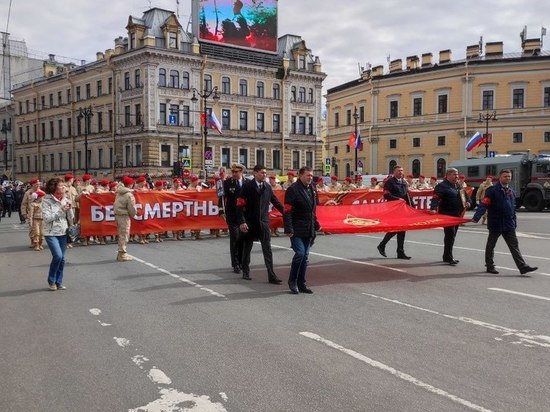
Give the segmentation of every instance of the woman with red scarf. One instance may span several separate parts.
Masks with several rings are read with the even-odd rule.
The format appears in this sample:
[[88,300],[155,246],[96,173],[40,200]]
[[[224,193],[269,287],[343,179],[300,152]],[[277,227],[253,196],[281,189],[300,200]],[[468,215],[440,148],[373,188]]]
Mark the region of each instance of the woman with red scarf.
[[52,260],[50,264],[48,278],[48,289],[53,291],[67,289],[63,284],[63,272],[65,260],[65,254],[67,246],[67,237],[66,233],[69,226],[74,221],[74,212],[72,208],[70,199],[65,196],[65,185],[63,179],[59,178],[52,178],[47,182],[45,190],[47,193],[42,203],[42,210],[44,226],[44,235],[49,248],[52,254]]

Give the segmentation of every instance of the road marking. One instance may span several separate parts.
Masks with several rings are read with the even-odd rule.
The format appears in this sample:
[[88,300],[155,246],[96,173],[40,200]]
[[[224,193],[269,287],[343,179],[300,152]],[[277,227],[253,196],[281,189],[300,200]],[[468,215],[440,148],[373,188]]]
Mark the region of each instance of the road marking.
[[[162,370],[155,366],[151,366],[147,371],[147,376],[151,382],[157,385],[160,397],[144,406],[133,409],[129,409],[128,412],[146,412],[177,411],[218,412],[227,412],[221,403],[211,401],[209,396],[190,393],[184,393],[167,386],[172,384],[172,381]],[[146,371],[145,367],[151,360],[140,353],[130,357],[133,363],[140,369]],[[131,348],[132,344],[127,338],[112,337],[118,346],[126,350],[137,351],[137,348]],[[92,315],[97,316],[101,313],[101,309],[93,308],[89,310]],[[223,391],[219,394],[225,403],[228,399],[226,394]]]
[[532,298],[541,300],[550,301],[550,298],[542,296],[525,293],[506,289],[496,288],[488,288],[488,290],[495,291],[497,291],[510,294],[518,295]]
[[164,274],[168,275],[185,283],[189,285],[197,288],[214,296],[221,298],[226,298],[226,296],[209,288],[207,288],[199,284],[188,279],[173,273],[165,269],[132,255],[134,260],[143,264]]
[[[459,316],[459,317],[438,312],[433,310],[420,307],[406,303],[393,299],[391,299],[368,293],[361,293],[364,295],[413,309],[429,313],[449,319],[458,321],[496,331],[503,333],[503,337],[512,336],[519,339],[510,343],[515,344],[520,344],[527,347],[531,347],[538,346],[544,348],[550,348],[550,336],[532,334],[530,330],[517,330],[465,317]],[[502,338],[495,338],[495,340],[502,341]]]
[[[389,266],[377,264],[369,262],[360,261],[352,259],[345,258],[337,256],[330,255],[313,252],[310,251],[309,254],[312,255],[323,257],[336,260],[362,265],[370,266],[380,268],[386,269],[402,273],[407,273],[407,271],[403,269],[395,268]],[[292,251],[292,248],[276,245],[272,244],[272,248],[277,248]]]
[[321,343],[329,347],[337,350],[363,362],[373,367],[389,373],[394,376],[405,381],[435,394],[441,396],[461,405],[476,411],[486,412],[490,412],[491,410],[478,405],[452,394],[442,389],[435,387],[416,378],[404,372],[398,370],[390,366],[370,358],[364,355],[342,346],[311,332],[300,332],[300,335]]

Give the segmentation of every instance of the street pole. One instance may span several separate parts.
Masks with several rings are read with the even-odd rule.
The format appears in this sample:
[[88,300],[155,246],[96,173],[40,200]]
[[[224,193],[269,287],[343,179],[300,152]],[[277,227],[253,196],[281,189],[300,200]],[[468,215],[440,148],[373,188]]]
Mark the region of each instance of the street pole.
[[[9,122],[9,123],[4,120],[2,124],[2,128],[1,130],[4,134],[4,160],[5,170],[7,173],[8,169],[8,132],[11,131],[11,118]],[[12,159],[12,164],[13,162],[13,157]],[[13,175],[12,178],[13,180]]]
[[485,133],[484,137],[485,143],[485,157],[488,158],[489,156],[489,121],[494,120],[492,121],[496,121],[498,120],[496,116],[496,111],[491,112],[493,113],[486,112],[485,114],[480,113],[478,123],[486,122],[485,123]]
[[218,88],[217,86],[208,91],[205,87],[202,92],[198,91],[196,88],[192,88],[193,94],[191,101],[195,103],[198,101],[197,94],[202,100],[203,107],[202,116],[203,118],[201,122],[203,127],[203,137],[204,141],[203,148],[203,156],[202,165],[205,175],[205,179],[207,176],[206,158],[208,143],[208,120],[207,99],[211,96],[214,102],[218,101],[220,97],[218,94]]
[[93,110],[91,106],[84,108],[79,108],[79,113],[76,117],[81,120],[84,119],[85,124],[84,125],[84,135],[85,157],[85,173],[88,174],[89,165],[88,162],[88,139],[89,125],[90,119],[93,115]]
[[354,115],[353,113],[354,122],[354,131],[355,141],[354,145],[355,151],[354,176],[354,180],[356,179],[358,167],[357,168],[358,160],[357,158],[358,154],[357,142],[358,128],[358,117],[357,108],[355,105],[354,110]]

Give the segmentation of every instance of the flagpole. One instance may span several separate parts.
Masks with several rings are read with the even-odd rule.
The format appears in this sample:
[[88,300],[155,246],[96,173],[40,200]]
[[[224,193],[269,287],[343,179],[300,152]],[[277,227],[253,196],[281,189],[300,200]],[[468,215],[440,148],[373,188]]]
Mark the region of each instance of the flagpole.
[[495,110],[492,114],[488,112],[484,114],[480,113],[478,123],[486,122],[485,123],[486,128],[484,137],[485,143],[485,158],[489,157],[489,121],[491,120],[495,121],[498,120],[496,116],[496,112]]
[[358,152],[357,144],[358,132],[358,117],[357,108],[355,105],[354,110],[354,115],[353,113],[354,122],[354,129],[355,141],[354,146],[355,150],[354,177],[356,179],[358,167],[357,168],[358,158],[357,160]]

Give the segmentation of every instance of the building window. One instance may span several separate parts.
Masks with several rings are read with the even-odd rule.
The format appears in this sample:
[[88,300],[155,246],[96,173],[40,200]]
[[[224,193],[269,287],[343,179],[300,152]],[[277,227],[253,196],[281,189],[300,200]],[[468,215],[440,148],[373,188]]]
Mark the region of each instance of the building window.
[[188,105],[184,105],[182,108],[182,118],[181,125],[185,127],[189,127],[190,125],[190,108]]
[[89,83],[85,85],[86,95],[86,99],[90,99],[91,97],[91,83],[90,85]]
[[72,170],[73,169],[73,165],[72,152],[68,152],[67,159],[68,157],[68,170]]
[[339,113],[335,113],[334,116],[334,121],[335,127],[339,127]]
[[187,90],[190,88],[190,80],[189,73],[184,71],[183,73],[182,71],[182,81],[181,88]]
[[346,153],[350,153],[351,150],[351,146],[348,144],[346,144]]
[[278,100],[280,100],[280,86],[278,83],[274,83],[273,86],[272,91],[273,95],[273,99]]
[[388,165],[389,167],[388,172],[390,173],[388,174],[393,174],[393,170],[397,164],[396,160],[391,160]]
[[204,77],[204,90],[209,91],[211,91],[213,87],[212,80],[212,76],[208,74],[205,74]]
[[124,108],[124,126],[127,127],[131,126],[131,107],[128,105],[127,104]]
[[414,98],[413,101],[413,116],[421,116],[422,114],[422,98]]
[[313,117],[309,117],[308,119],[309,125],[309,135],[313,135],[314,133],[314,119]]
[[308,103],[313,103],[313,97],[314,93],[312,88],[309,88],[308,91]]
[[390,101],[390,118],[397,118],[399,115],[398,105],[398,101],[396,100],[392,100],[394,101]]
[[412,144],[414,148],[420,147],[420,138],[418,137],[414,137],[412,140]]
[[256,126],[256,130],[262,132],[265,130],[264,119],[264,113],[259,112],[257,113]]
[[439,114],[443,114],[448,112],[448,96],[446,95],[439,95],[438,98],[438,112]]
[[79,137],[82,133],[82,118],[77,116],[77,134]]
[[[50,108],[54,107],[54,102],[53,93],[50,93],[49,96],[49,108]],[[22,104],[20,101],[20,112],[22,112]]]
[[397,147],[397,139],[390,139],[389,142],[389,148],[392,149],[396,149]]
[[142,166],[143,159],[142,152],[142,146],[141,144],[137,144],[135,147],[135,162],[138,167]]
[[550,87],[544,87],[543,102],[543,106],[546,107],[550,107]]
[[141,74],[140,69],[136,69],[134,73],[134,79],[135,87],[138,88],[142,87],[141,84]]
[[334,147],[334,154],[338,154],[338,147],[336,144]]
[[256,152],[256,164],[259,165],[265,165],[265,151],[262,149],[257,149]]
[[438,136],[437,139],[437,146],[445,146],[446,144],[446,137],[444,136]]
[[226,147],[221,149],[221,166],[226,168],[230,167],[231,161],[231,149]]
[[280,114],[273,114],[273,129],[272,129],[274,133],[280,133]]
[[295,102],[296,100],[296,88],[297,87],[293,86],[291,88],[291,102]]
[[437,172],[437,177],[442,178],[445,176],[447,166],[446,165],[447,163],[445,159],[441,158],[440,157],[437,161],[437,165],[436,167],[437,169],[436,174]]
[[260,98],[264,98],[265,97],[264,94],[265,94],[264,89],[264,82],[260,81],[258,81],[257,84],[256,96]]
[[300,169],[300,152],[298,151],[292,151],[292,167],[295,171],[296,170]]
[[360,107],[359,108],[359,119],[358,119],[360,123],[363,123],[365,120],[365,108],[366,107],[362,106]]
[[114,111],[110,110],[108,112],[108,130],[111,131],[113,130],[113,112]]
[[305,155],[306,159],[306,166],[311,167],[313,167],[313,152],[311,151],[306,151]]
[[290,133],[292,134],[296,134],[296,116],[291,116],[291,129]]
[[77,169],[82,169],[82,153],[81,151],[77,151]]
[[63,121],[64,120],[60,119],[58,121],[58,137],[61,138],[63,137]]
[[96,84],[97,94],[98,98],[100,96],[102,96],[102,80],[98,80]]
[[179,88],[179,72],[176,70],[170,70],[170,75],[169,84],[168,86],[172,88]]
[[64,170],[63,165],[63,153],[59,153],[58,156],[59,163],[58,164],[59,170]]
[[351,109],[348,109],[346,112],[346,125],[351,125],[351,121],[352,115]]
[[248,112],[244,111],[240,111],[239,122],[239,130],[245,131],[248,130],[248,122],[247,118],[248,116]]
[[281,160],[281,153],[279,149],[275,149],[274,151],[273,149],[272,168],[275,169],[281,169],[280,158]]
[[50,171],[54,171],[55,169],[54,154],[50,154]]
[[135,120],[136,118],[135,124],[137,125],[141,125],[142,121],[141,110],[141,104],[136,104],[135,107]]
[[305,102],[306,100],[306,91],[305,87],[301,87],[299,88],[298,101],[301,102]]
[[166,104],[164,103],[160,103],[159,112],[159,124],[164,125],[166,125]]
[[248,149],[246,148],[240,148],[239,151],[239,163],[245,166],[246,167],[248,167]]
[[160,68],[159,71],[159,84],[157,84],[161,87],[166,87],[166,70],[162,68]]
[[55,135],[54,134],[54,122],[52,121],[49,122],[50,130],[50,139],[54,139]]
[[72,118],[67,118],[67,136],[70,137],[72,136]]
[[[45,96],[41,96],[41,105],[40,109],[42,110],[46,109]],[[79,90],[79,87],[76,88]],[[21,107],[20,110],[21,112]]]
[[298,119],[298,134],[306,135],[306,120],[305,116],[299,116]]
[[350,177],[351,175],[351,165],[348,163],[346,163],[346,177]]
[[172,116],[175,116],[175,125],[179,125],[179,105],[171,104],[169,108],[171,117]]
[[102,132],[103,130],[103,113],[101,112],[96,112],[97,120],[97,130],[98,132]]
[[523,133],[521,132],[516,132],[512,134],[514,135],[513,136],[512,143],[522,143],[523,141]]
[[169,48],[176,49],[178,48],[177,43],[177,32],[169,32],[168,45]]
[[103,168],[103,150],[102,148],[98,148],[98,168]]
[[494,91],[492,90],[484,90],[482,96],[482,110],[493,110],[494,104]]
[[513,97],[512,106],[514,109],[519,108],[523,108],[524,106],[524,90],[523,88],[519,88],[517,89],[513,89]]
[[544,142],[546,143],[550,143],[550,132],[544,132]]
[[221,89],[222,87],[221,93],[224,94],[230,94],[231,92],[231,82],[229,77],[224,76],[221,80]]
[[239,94],[242,96],[246,96],[248,95],[247,86],[247,81],[243,79],[242,78],[239,82]]
[[[60,91],[58,91],[57,95],[58,103],[57,101],[58,106],[61,106],[62,104],[62,92]],[[27,110],[28,112],[28,108],[29,104],[28,106],[28,100],[27,103]]]
[[420,175],[421,171],[421,163],[419,159],[414,159],[412,163],[412,175],[416,178]]
[[131,88],[130,81],[130,74],[129,72],[125,72],[124,75],[124,90],[129,90]]
[[222,129],[226,130],[230,130],[231,128],[231,124],[230,120],[231,114],[230,110],[226,109],[223,109],[222,112]]

